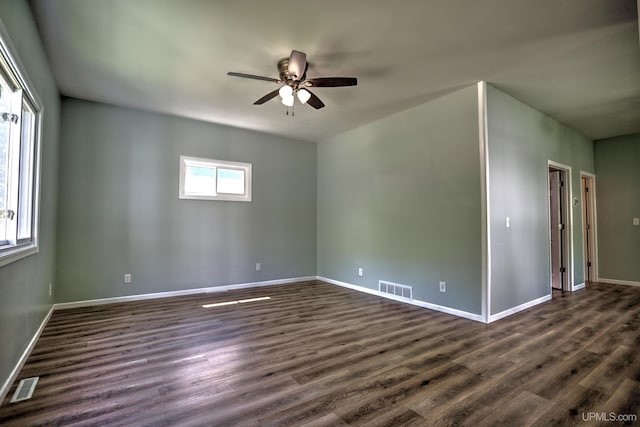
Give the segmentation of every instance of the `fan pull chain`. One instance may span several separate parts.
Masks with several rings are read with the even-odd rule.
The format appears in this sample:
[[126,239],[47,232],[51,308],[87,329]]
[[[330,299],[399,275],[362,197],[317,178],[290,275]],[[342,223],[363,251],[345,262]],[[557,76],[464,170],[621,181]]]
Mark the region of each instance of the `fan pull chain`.
[[[291,117],[294,117],[295,115],[294,108],[292,105],[291,110]],[[289,116],[289,107],[287,107],[286,111],[286,115]]]

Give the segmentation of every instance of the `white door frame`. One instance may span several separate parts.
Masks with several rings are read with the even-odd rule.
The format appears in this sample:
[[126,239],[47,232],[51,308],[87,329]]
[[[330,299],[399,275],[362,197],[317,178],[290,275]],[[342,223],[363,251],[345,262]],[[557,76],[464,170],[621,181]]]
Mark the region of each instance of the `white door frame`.
[[[588,207],[591,220],[590,234],[591,250],[591,259],[592,263],[591,270],[591,281],[598,281],[598,265],[597,222],[596,195],[596,177],[594,174],[580,170],[581,194],[581,198],[583,195],[582,182],[582,178],[586,178],[590,180],[589,195],[588,197],[590,198]],[[583,205],[581,209],[582,215],[582,226],[583,238],[582,238],[585,269],[584,276],[584,282],[587,280],[586,263],[588,258],[585,256],[587,250],[585,242],[586,236],[584,235],[586,226],[584,213],[585,209],[585,201],[583,200]],[[585,282],[576,287],[580,288],[584,287]]]
[[565,240],[564,251],[566,280],[563,280],[563,291],[573,291],[580,287],[574,287],[574,270],[573,266],[574,260],[573,229],[573,210],[572,171],[571,166],[565,165],[548,159],[546,171],[547,181],[547,210],[548,230],[549,266],[550,270],[549,283],[549,291],[551,295],[553,291],[552,281],[551,236],[550,199],[550,189],[549,168],[556,169],[565,172],[565,187],[563,203],[566,209]]

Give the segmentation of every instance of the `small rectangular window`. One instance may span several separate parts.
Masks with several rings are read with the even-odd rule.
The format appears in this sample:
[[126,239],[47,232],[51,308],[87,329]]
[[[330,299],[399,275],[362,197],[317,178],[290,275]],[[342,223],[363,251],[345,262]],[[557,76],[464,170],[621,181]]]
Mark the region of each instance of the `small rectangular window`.
[[251,175],[252,165],[248,163],[233,162],[202,158],[180,156],[180,172],[179,199],[191,199],[237,201],[251,201]]

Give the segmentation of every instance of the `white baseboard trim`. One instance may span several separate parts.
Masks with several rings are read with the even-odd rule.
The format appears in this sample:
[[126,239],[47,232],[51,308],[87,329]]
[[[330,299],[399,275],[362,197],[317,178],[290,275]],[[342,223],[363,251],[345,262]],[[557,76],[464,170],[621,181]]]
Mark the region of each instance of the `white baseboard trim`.
[[598,277],[597,282],[612,284],[626,285],[633,286],[640,286],[640,282],[632,281],[621,280],[604,278]]
[[314,280],[316,280],[316,276],[306,276],[304,277],[292,278],[255,282],[227,285],[163,292],[116,297],[60,303],[54,305],[55,310],[84,307],[96,305],[135,301],[197,294],[222,292],[231,290],[293,283]]
[[490,315],[488,323],[490,323],[511,315],[534,306],[553,299],[551,295],[547,295],[542,297],[541,297],[514,307],[493,315]]
[[0,389],[0,404],[3,402],[12,385],[17,378],[22,368],[26,362],[38,339],[42,333],[52,314],[55,309],[54,304],[51,307],[33,336],[10,374]]
[[317,276],[317,280],[320,280],[335,285],[366,293],[404,303],[421,307],[472,320],[484,323],[484,319],[482,315],[468,312],[460,310],[415,299],[411,300],[404,298],[400,298],[365,287],[344,282],[339,281],[321,276]]
[[584,289],[586,286],[585,282],[578,284],[573,286],[572,291],[576,291],[582,289]]

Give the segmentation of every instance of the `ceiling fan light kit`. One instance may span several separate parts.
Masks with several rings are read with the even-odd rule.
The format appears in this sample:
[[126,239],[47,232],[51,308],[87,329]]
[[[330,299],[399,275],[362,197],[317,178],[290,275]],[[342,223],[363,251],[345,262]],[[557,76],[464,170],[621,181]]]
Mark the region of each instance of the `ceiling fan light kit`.
[[289,96],[287,97],[283,97],[282,100],[282,104],[288,107],[292,107],[294,104],[294,98],[293,96]]
[[299,100],[302,104],[306,104],[309,99],[310,99],[311,95],[309,91],[303,88],[297,91],[297,96]]
[[357,85],[357,78],[353,77],[324,77],[309,79],[306,78],[307,67],[306,54],[300,51],[292,50],[290,57],[281,59],[277,65],[280,79],[278,79],[242,73],[232,72],[228,72],[227,75],[238,77],[271,82],[282,85],[280,88],[271,92],[254,102],[255,105],[260,105],[280,95],[282,104],[288,107],[293,107],[296,95],[301,104],[307,104],[316,109],[324,108],[325,104],[307,88],[314,87],[340,87],[353,86]]
[[279,95],[284,99],[289,97],[293,97],[293,89],[291,86],[285,85],[279,89]]

